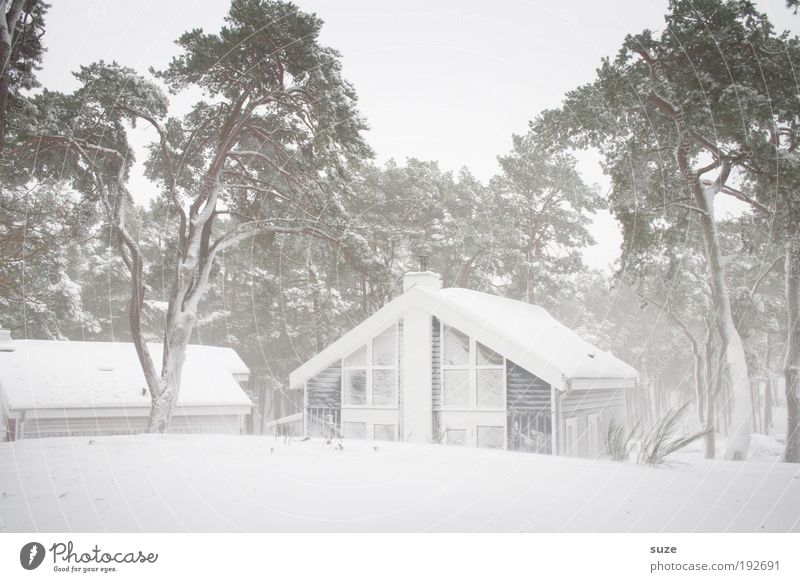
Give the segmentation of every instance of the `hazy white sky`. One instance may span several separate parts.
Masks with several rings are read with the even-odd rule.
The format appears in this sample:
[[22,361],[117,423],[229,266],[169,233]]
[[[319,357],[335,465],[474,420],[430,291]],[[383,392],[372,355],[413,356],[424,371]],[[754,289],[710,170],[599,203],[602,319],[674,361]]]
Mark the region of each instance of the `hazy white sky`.
[[[558,105],[565,91],[590,80],[601,57],[615,53],[626,33],[660,27],[667,0],[570,0],[564,1],[486,0],[404,0],[397,2],[366,0],[300,0],[295,3],[308,12],[316,12],[325,22],[321,41],[342,52],[344,73],[358,91],[361,109],[371,126],[368,138],[380,161],[413,157],[438,160],[443,168],[456,170],[465,165],[484,181],[497,172],[496,156],[509,150],[511,133],[524,133],[528,121],[543,109]],[[163,67],[176,52],[173,42],[183,31],[198,27],[216,31],[229,5],[228,0],[55,0],[49,16],[45,41],[48,49],[40,79],[47,88],[69,90],[75,85],[70,73],[80,65],[101,59],[114,60],[142,71]],[[599,216],[593,228],[598,245],[586,253],[588,263],[603,267],[616,258],[621,237],[616,224],[609,216]],[[800,19],[784,8],[784,0],[757,0],[779,29],[797,30]],[[582,156],[581,169],[588,182],[607,183],[590,155]],[[152,187],[142,178],[135,178],[135,190],[144,200],[152,194]],[[152,137],[140,129],[134,140],[144,144]],[[176,109],[187,106],[179,100],[174,103]]]

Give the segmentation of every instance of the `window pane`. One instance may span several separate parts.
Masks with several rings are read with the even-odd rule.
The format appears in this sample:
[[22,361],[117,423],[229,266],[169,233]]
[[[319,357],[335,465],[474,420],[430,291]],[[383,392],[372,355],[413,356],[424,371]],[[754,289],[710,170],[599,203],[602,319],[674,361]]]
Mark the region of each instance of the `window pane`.
[[460,429],[446,429],[446,444],[449,445],[466,446],[466,430]]
[[377,406],[396,405],[397,399],[397,374],[396,370],[373,370],[373,404]]
[[503,448],[505,439],[505,431],[503,427],[485,426],[479,426],[477,429],[477,438],[479,447],[488,448]]
[[503,407],[503,378],[504,370],[500,369],[479,369],[477,372],[477,401],[479,406],[492,407]]
[[364,405],[367,403],[366,382],[366,370],[349,370],[345,369],[345,404],[352,405]]
[[367,436],[366,423],[360,422],[344,422],[344,434],[345,438],[350,439],[361,440],[365,440]]
[[443,404],[446,406],[457,406],[464,407],[468,405],[469,397],[469,372],[466,370],[443,370]]
[[503,357],[499,354],[488,348],[479,342],[476,342],[477,350],[477,365],[482,366],[490,366],[494,365],[503,366]]
[[373,339],[373,364],[377,366],[397,366],[397,361],[396,350],[397,346],[396,333],[396,327],[393,325]]
[[392,441],[396,440],[396,425],[374,424],[374,440],[388,441]]
[[362,346],[362,347],[354,352],[350,355],[344,359],[344,367],[366,367],[366,346]]
[[454,328],[445,325],[443,334],[444,346],[443,361],[444,365],[468,365],[469,361],[469,337]]

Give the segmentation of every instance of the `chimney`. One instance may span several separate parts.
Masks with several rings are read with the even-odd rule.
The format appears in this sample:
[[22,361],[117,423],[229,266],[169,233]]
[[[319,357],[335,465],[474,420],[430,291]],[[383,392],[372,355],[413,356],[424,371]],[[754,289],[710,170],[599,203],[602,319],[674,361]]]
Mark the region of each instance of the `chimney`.
[[0,352],[11,352],[15,350],[11,336],[10,330],[0,329]]
[[441,278],[439,274],[429,271],[411,271],[405,273],[403,279],[403,292],[407,292],[410,288],[415,286],[432,290],[438,290],[442,288]]
[[441,277],[436,273],[428,270],[428,260],[431,255],[431,250],[429,244],[425,243],[417,247],[416,252],[419,267],[417,271],[406,272],[403,278],[403,293],[415,286],[432,290],[437,290],[442,288]]

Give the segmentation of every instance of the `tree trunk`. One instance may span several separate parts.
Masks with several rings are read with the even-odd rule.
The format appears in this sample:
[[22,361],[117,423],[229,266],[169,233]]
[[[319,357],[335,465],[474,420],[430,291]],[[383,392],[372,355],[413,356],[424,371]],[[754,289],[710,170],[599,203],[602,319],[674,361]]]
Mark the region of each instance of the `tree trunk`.
[[[186,248],[178,254],[175,263],[175,277],[167,311],[164,335],[161,373],[156,386],[150,386],[151,410],[148,425],[148,433],[164,433],[168,426],[180,392],[182,369],[185,362],[187,349],[196,320],[197,303],[207,284],[210,265],[203,261],[211,261],[211,257],[200,258],[203,246],[199,228],[194,234],[195,241],[190,238]],[[140,328],[140,321],[134,321],[132,316],[131,329]]]
[[322,329],[321,322],[319,290],[317,276],[312,267],[308,266],[307,269],[312,295],[312,312],[314,332],[314,336],[315,348],[317,353],[321,352],[324,348]]
[[705,437],[705,458],[710,459],[714,459],[716,456],[716,428],[714,424],[715,412],[715,400],[710,394],[706,402],[706,422],[704,428],[707,431]]
[[535,278],[536,276],[535,271],[536,259],[538,259],[538,246],[536,236],[536,228],[532,205],[529,211],[529,242],[526,254],[526,266],[525,297],[528,304],[533,304],[535,300]]
[[765,385],[764,412],[763,424],[764,428],[764,434],[768,435],[772,424],[773,389],[773,379],[771,373]]
[[363,273],[361,273],[361,278],[360,285],[361,283],[362,306],[362,310],[364,315],[368,317],[369,313],[367,287],[366,275]]
[[151,393],[151,412],[148,425],[148,432],[155,433],[164,433],[169,425],[180,390],[183,366],[185,362],[188,343],[191,333],[191,329],[180,329],[177,333],[170,334],[177,337],[168,338],[165,342],[164,358],[160,384],[163,390],[156,394]]
[[[11,48],[4,40],[0,39],[0,159],[4,152],[6,135],[8,107],[9,85],[9,75]],[[5,18],[5,14],[0,14],[0,18]]]
[[753,428],[753,432],[762,434],[760,423],[761,422],[760,401],[760,382],[756,380],[751,382],[751,424]]
[[700,217],[710,286],[725,357],[726,374],[730,383],[733,402],[732,407],[731,429],[725,454],[726,460],[745,460],[748,453],[751,430],[751,414],[749,407],[751,399],[748,367],[742,340],[735,326],[716,235],[716,226],[714,219],[713,194],[701,185],[695,176],[696,182],[693,189],[697,205],[703,212]]
[[[130,256],[128,263],[131,276],[131,295],[128,312],[130,329],[132,338],[151,398],[151,403],[155,409],[155,399],[163,390],[163,383],[157,372],[150,352],[145,341],[141,323],[141,318],[144,295],[143,262],[137,247],[130,248],[125,246],[126,232],[121,222],[114,226],[117,236],[117,241],[121,257]],[[153,414],[152,409],[148,431],[152,432],[152,422]],[[126,255],[126,249],[130,249],[130,255]]]
[[769,435],[772,422],[773,385],[773,377],[771,369],[772,354],[771,356],[772,345],[770,339],[770,334],[766,332],[765,364],[767,371],[767,377],[764,390],[764,406],[762,424],[763,422],[763,431],[765,435]]
[[787,413],[787,431],[785,445],[784,458],[785,462],[800,463],[800,298],[800,229],[795,221],[790,220],[785,262],[785,289],[788,321],[786,353],[784,363],[784,371]]
[[713,333],[710,331],[705,343],[705,362],[706,366],[705,381],[705,406],[706,404],[704,430],[707,431],[704,438],[705,444],[705,458],[710,459],[714,459],[716,455],[715,396],[714,348],[713,347]]
[[157,390],[151,389],[151,412],[148,425],[148,433],[164,433],[168,426],[180,392],[182,372],[186,357],[186,353],[196,320],[196,302],[186,300],[189,293],[189,280],[193,281],[195,286],[205,286],[206,281],[192,278],[188,274],[196,267],[194,259],[179,258],[176,267],[176,277],[168,308],[163,344],[162,368]]
[[696,399],[697,410],[698,418],[700,426],[704,426],[705,422],[705,396],[703,376],[703,360],[698,348],[696,350],[694,356],[694,375]]

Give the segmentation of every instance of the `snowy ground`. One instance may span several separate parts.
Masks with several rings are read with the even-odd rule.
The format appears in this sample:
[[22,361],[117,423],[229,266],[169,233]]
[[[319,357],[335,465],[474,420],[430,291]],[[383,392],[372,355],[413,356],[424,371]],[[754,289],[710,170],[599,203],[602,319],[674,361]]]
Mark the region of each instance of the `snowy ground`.
[[74,438],[31,440],[0,444],[0,531],[398,531],[647,531],[774,531],[800,531],[800,467],[767,460],[738,463],[696,460],[658,469],[636,465],[443,446],[388,443],[344,442],[342,450],[318,440],[285,442],[268,437],[172,436],[141,435],[134,437]]

